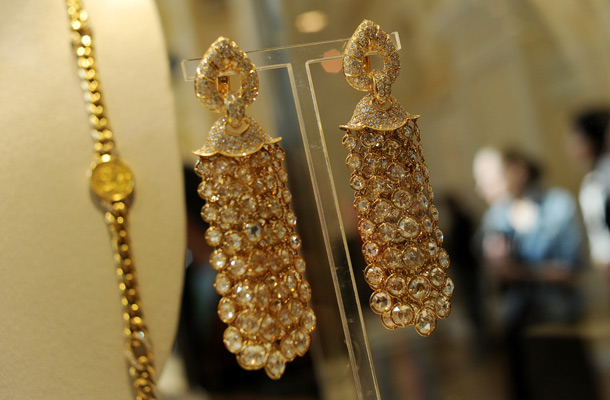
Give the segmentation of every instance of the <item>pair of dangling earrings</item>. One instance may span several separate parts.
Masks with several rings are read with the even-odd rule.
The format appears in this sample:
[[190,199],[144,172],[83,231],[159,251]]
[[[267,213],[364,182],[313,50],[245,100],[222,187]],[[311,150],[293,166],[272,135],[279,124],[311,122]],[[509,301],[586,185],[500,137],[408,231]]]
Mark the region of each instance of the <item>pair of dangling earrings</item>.
[[[308,305],[312,290],[304,275],[307,264],[300,254],[301,238],[295,231],[297,219],[290,206],[292,196],[286,185],[288,174],[282,164],[286,155],[279,144],[280,138],[271,138],[253,118],[245,115],[245,108],[254,101],[258,93],[258,76],[254,65],[233,41],[220,36],[205,53],[196,73],[195,91],[198,98],[208,109],[225,115],[215,122],[203,147],[193,153],[199,156],[194,170],[203,179],[197,191],[206,202],[200,216],[211,225],[206,232],[206,242],[215,248],[209,262],[218,272],[213,288],[222,296],[218,306],[218,315],[227,326],[223,339],[226,349],[235,354],[241,368],[252,370],[264,368],[269,378],[280,379],[287,363],[307,352],[316,323],[315,313]],[[400,65],[397,50],[389,35],[373,22],[364,20],[348,42],[344,53],[343,70],[348,83],[357,90],[369,92],[358,104],[350,122],[340,127],[345,133],[342,144],[349,152],[345,163],[352,172],[350,183],[355,192],[354,206],[357,211],[366,264],[365,279],[373,291],[369,304],[388,330],[413,324],[420,335],[428,336],[435,330],[437,320],[449,316],[453,283],[446,273],[450,258],[442,248],[443,234],[437,226],[438,215],[420,140],[417,116],[410,116],[391,94],[391,86],[398,76]],[[382,70],[369,70],[368,52],[380,53],[385,64]],[[241,88],[236,92],[230,91],[227,75],[241,75]]]

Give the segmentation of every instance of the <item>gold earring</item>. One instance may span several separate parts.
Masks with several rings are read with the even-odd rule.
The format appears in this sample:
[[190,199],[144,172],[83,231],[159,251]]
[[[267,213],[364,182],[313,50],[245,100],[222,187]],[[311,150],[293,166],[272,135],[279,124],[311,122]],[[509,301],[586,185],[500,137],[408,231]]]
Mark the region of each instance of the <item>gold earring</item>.
[[[420,335],[428,336],[435,330],[437,319],[448,317],[450,310],[450,298],[453,292],[453,283],[446,273],[449,262],[448,254],[442,248],[443,234],[437,226],[438,210],[432,203],[434,196],[429,180],[429,171],[424,159],[417,122],[418,116],[410,116],[391,94],[391,86],[399,74],[400,62],[397,50],[389,35],[371,21],[364,20],[348,42],[343,56],[343,70],[348,83],[357,90],[369,92],[358,104],[350,121],[339,128],[346,131],[342,144],[350,151],[345,164],[352,170],[350,184],[355,192],[354,206],[358,214],[360,234],[364,243],[363,250],[367,265],[364,274],[367,282],[374,291],[370,298],[370,306],[375,313],[380,314],[383,325],[389,329],[413,325]],[[372,51],[382,56],[384,63],[383,70],[371,70],[367,53]]]
[[[207,50],[197,70],[195,81],[196,96],[209,110],[226,114],[215,122],[203,147],[193,153],[199,156],[194,171],[203,178],[197,192],[206,202],[201,212],[202,218],[211,225],[206,232],[206,242],[215,248],[210,258],[211,265],[218,271],[214,287],[222,297],[218,306],[218,314],[221,320],[228,325],[224,333],[224,344],[229,351],[235,354],[239,364],[243,369],[252,370],[264,368],[269,378],[278,379],[282,376],[287,362],[305,354],[311,345],[310,333],[315,329],[316,317],[307,304],[311,297],[311,288],[303,276],[306,267],[304,259],[299,255],[302,240],[295,231],[296,217],[290,208],[291,194],[286,185],[288,174],[281,164],[286,155],[278,143],[282,138],[274,139],[267,135],[254,119],[245,115],[245,108],[254,101],[258,93],[258,77],[255,67],[244,52],[231,40],[221,37]],[[241,74],[241,89],[231,92],[229,74]]]

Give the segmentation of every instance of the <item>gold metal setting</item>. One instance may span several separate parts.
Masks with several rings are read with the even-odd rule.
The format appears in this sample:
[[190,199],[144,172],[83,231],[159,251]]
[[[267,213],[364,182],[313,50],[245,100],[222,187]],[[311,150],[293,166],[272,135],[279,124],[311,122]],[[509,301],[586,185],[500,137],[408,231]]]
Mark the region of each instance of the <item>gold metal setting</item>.
[[104,154],[99,157],[92,167],[90,179],[92,189],[101,199],[112,202],[125,200],[131,195],[135,186],[133,175],[129,167],[120,160],[108,154]]
[[101,204],[105,209],[104,218],[109,228],[121,295],[125,325],[125,355],[128,362],[128,370],[134,387],[136,400],[150,400],[156,398],[152,346],[143,314],[127,226],[129,201],[134,189],[135,183],[132,172],[126,164],[118,158],[114,136],[109,126],[108,119],[102,99],[101,88],[93,48],[93,37],[88,20],[88,14],[83,8],[80,0],[68,0],[66,4],[73,38],[73,47],[78,63],[78,72],[81,79],[92,134],[94,141],[95,159],[89,172],[92,191],[99,197]]
[[[381,90],[383,85],[387,88],[395,81],[398,76],[400,68],[400,62],[398,53],[396,47],[389,36],[375,24],[371,21],[365,20],[359,26],[348,42],[344,53],[343,64],[343,71],[347,81],[356,90],[369,92]],[[384,62],[383,71],[375,71],[371,72],[369,59],[367,54],[370,52],[375,52],[381,56]],[[380,77],[375,75],[380,73]]]
[[[197,71],[195,82],[195,92],[200,101],[212,111],[226,114],[213,125],[204,147],[194,152],[199,157],[194,170],[203,179],[197,192],[207,202],[201,211],[201,217],[211,225],[206,232],[206,242],[215,248],[209,262],[218,272],[214,285],[215,290],[222,296],[218,306],[218,314],[221,320],[228,325],[224,333],[224,346],[236,356],[238,364],[246,370],[264,369],[270,379],[279,379],[285,371],[286,363],[307,352],[311,342],[311,332],[315,329],[316,318],[308,303],[311,297],[311,287],[304,277],[306,265],[300,254],[301,238],[295,231],[296,217],[290,206],[292,196],[286,185],[288,175],[282,164],[286,154],[279,145],[280,138],[274,139],[267,135],[253,118],[245,116],[245,107],[254,101],[258,88],[258,80],[255,68],[244,52],[228,39],[220,37],[205,53]],[[240,91],[232,92],[226,75],[242,73]]]
[[[206,108],[218,113],[226,113],[226,122],[236,131],[243,123],[245,108],[253,102],[258,94],[258,74],[253,64],[242,50],[232,41],[220,36],[205,53],[197,69],[195,80],[195,88],[196,96]],[[231,91],[228,75],[240,75],[241,81],[241,87],[236,93]]]
[[239,135],[227,124],[226,117],[221,118],[214,123],[210,131],[207,139],[203,146],[193,153],[200,156],[210,156],[219,154],[231,157],[244,156],[253,154],[259,150],[266,144],[271,144],[279,142],[282,138],[272,138],[267,134],[263,130],[253,118],[246,116],[244,118],[243,125],[248,127]]
[[[390,93],[392,84],[398,75],[400,64],[396,49],[389,36],[377,25],[365,19],[348,42],[342,63],[347,81],[356,89],[370,92],[358,104],[350,121],[340,128],[347,132],[343,138],[343,146],[350,151],[345,163],[352,172],[350,183],[355,192],[354,206],[358,214],[360,234],[364,243],[363,252],[366,260],[365,279],[373,291],[370,300],[371,310],[380,315],[383,325],[389,329],[413,325],[420,335],[428,336],[435,330],[437,321],[449,316],[454,285],[446,270],[449,266],[449,255],[442,248],[443,234],[437,226],[438,210],[433,204],[434,194],[429,181],[429,171],[424,158],[416,116],[409,115]],[[370,70],[366,54],[370,51],[378,52],[384,59],[384,71]]]

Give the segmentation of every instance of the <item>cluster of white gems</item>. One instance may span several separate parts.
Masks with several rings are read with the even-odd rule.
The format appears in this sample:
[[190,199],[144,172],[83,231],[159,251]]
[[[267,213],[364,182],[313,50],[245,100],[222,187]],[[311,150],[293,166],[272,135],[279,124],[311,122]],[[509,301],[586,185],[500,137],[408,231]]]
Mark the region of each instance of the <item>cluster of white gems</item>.
[[392,131],[379,131],[368,128],[347,131],[343,139],[343,144],[350,152],[345,163],[352,171],[350,185],[355,191],[354,206],[358,214],[359,224],[358,228],[364,243],[363,251],[367,264],[364,274],[367,282],[374,291],[370,298],[370,306],[375,313],[380,314],[383,325],[389,329],[413,325],[420,335],[427,336],[435,330],[437,319],[448,317],[450,310],[450,299],[454,288],[453,283],[446,273],[449,263],[448,254],[442,248],[443,234],[437,226],[438,210],[432,203],[434,196],[429,180],[429,172],[423,157],[419,131],[415,120],[411,119],[404,126]]
[[211,225],[206,232],[206,242],[215,248],[209,261],[218,272],[214,285],[215,289],[222,297],[218,306],[218,315],[228,326],[224,333],[224,344],[229,351],[235,354],[240,366],[248,370],[264,369],[270,378],[278,379],[282,376],[287,362],[305,354],[311,345],[310,333],[315,329],[316,319],[314,313],[307,305],[311,297],[311,287],[303,277],[305,262],[299,254],[301,239],[295,231],[296,217],[290,208],[291,194],[286,187],[287,173],[282,165],[285,155],[279,144],[266,144],[258,151],[248,156],[232,157],[221,155],[201,156],[194,169],[202,179],[198,192],[206,202],[200,216]]

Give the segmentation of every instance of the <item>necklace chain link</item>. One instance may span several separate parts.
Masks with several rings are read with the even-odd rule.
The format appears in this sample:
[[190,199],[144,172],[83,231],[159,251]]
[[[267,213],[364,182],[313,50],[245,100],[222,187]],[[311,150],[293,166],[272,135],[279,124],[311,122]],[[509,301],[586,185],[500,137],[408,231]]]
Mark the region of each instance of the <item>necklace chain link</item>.
[[88,19],[88,13],[84,10],[80,0],[66,0],[72,34],[73,47],[78,63],[78,73],[80,77],[92,136],[94,141],[95,159],[91,171],[91,183],[93,191],[98,195],[105,210],[104,219],[109,228],[121,295],[125,325],[125,353],[129,366],[128,370],[134,386],[137,400],[145,400],[156,399],[152,348],[147,327],[143,315],[127,226],[129,199],[134,187],[133,175],[129,169],[118,157],[113,133],[110,129],[105,107],[102,100],[102,94],[93,47],[93,38]]

